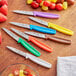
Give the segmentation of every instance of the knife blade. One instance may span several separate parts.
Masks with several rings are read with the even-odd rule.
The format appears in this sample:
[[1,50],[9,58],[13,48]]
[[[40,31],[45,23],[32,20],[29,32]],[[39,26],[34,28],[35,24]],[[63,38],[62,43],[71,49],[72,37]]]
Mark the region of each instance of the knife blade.
[[7,29],[6,28],[2,28],[6,33],[14,39],[23,46],[30,52],[35,55],[38,56],[39,56],[42,54],[38,51],[28,43],[21,38],[16,35]]
[[38,46],[40,48],[48,52],[52,52],[52,48],[51,48],[45,44],[33,37],[23,33],[23,32],[20,31],[13,28],[10,29],[13,31],[24,38]]
[[12,11],[19,14],[30,15],[41,17],[50,18],[59,18],[61,16],[57,14],[42,12],[32,11],[25,11],[17,10]]
[[14,22],[10,22],[10,24],[14,24],[13,25],[25,28],[29,28],[28,29],[37,31],[50,34],[56,34],[56,30],[51,29],[39,26],[34,25],[30,25],[21,23]]
[[57,42],[65,44],[71,44],[71,40],[66,39],[54,36],[51,36],[47,35],[34,32],[29,32],[25,31],[25,34],[27,34],[37,37],[42,38],[47,40],[51,40]]
[[46,26],[50,28],[50,27],[58,31],[67,35],[73,35],[74,33],[74,32],[61,26],[55,24],[50,22],[43,21],[43,20],[32,17],[30,17],[28,18],[36,22]]
[[27,59],[28,59],[42,66],[47,68],[51,68],[53,66],[51,64],[43,60],[32,55],[21,51],[15,48],[8,46],[6,47],[13,52],[18,54],[26,58]]

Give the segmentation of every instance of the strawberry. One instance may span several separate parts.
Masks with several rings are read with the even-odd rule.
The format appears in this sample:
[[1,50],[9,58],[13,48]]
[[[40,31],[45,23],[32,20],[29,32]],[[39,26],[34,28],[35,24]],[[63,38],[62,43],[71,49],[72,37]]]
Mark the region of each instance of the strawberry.
[[0,6],[5,4],[8,5],[8,4],[7,0],[0,0]]
[[0,14],[0,22],[3,22],[7,20],[7,17],[1,13]]
[[7,15],[8,11],[7,5],[4,5],[0,8],[0,12],[4,14],[5,15]]

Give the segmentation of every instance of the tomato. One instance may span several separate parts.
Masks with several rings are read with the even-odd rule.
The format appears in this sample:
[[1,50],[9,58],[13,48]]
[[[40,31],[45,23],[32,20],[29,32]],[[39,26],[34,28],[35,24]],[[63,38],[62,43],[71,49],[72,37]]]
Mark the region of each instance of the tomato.
[[19,76],[19,71],[20,70],[16,69],[14,71],[13,69],[13,73],[15,76]]
[[32,7],[34,8],[38,8],[39,6],[39,4],[35,1],[34,0],[31,4]]
[[0,12],[4,14],[5,15],[7,15],[8,11],[8,9],[7,5],[3,5],[0,9]]
[[31,74],[30,74],[27,76],[36,76]]
[[28,69],[25,69],[24,71],[24,75],[28,75],[32,72]]
[[55,9],[56,4],[55,3],[51,3],[49,7],[51,9]]
[[44,0],[43,5],[48,7],[49,5],[50,7],[50,1],[45,1]]
[[0,22],[3,22],[7,20],[7,18],[4,14],[0,13]]
[[36,0],[37,3],[41,3],[43,1],[41,0]]
[[48,9],[48,7],[43,5],[42,8],[43,11],[47,11]]
[[63,9],[63,5],[61,3],[57,3],[59,4],[56,4],[56,8],[59,12],[60,11]]

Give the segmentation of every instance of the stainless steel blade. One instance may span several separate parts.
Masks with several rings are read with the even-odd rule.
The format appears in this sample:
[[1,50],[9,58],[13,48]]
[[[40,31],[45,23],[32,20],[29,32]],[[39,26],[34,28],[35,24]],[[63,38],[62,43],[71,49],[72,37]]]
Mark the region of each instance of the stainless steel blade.
[[15,22],[11,22],[9,23],[20,27],[31,29],[29,28],[31,27],[27,24],[19,23]]
[[48,26],[48,22],[46,22],[42,20],[32,17],[30,17],[28,18],[34,21],[43,25]]
[[20,31],[13,28],[10,29],[19,35],[23,37],[28,40],[29,38],[30,37],[22,32],[20,32]]
[[17,10],[13,10],[13,12],[20,14],[31,15],[33,15],[33,12],[29,11],[23,11]]
[[8,46],[6,47],[13,52],[18,54],[26,58],[27,59],[29,59],[34,62],[38,64],[47,68],[51,68],[53,66],[51,64],[43,60],[32,55],[27,53],[25,53],[15,48]]
[[6,28],[2,28],[4,31],[14,39],[17,41],[19,40],[19,37],[7,29]]
[[15,48],[8,46],[6,47],[13,52],[18,54],[24,57],[28,58],[25,52],[23,52]]
[[51,64],[41,59],[34,56],[30,54],[26,53],[28,57],[28,59],[29,59],[34,62],[42,66],[47,68],[51,68],[53,66]]
[[46,38],[44,34],[37,33],[33,32],[26,32],[25,30],[25,33],[30,35],[42,38]]

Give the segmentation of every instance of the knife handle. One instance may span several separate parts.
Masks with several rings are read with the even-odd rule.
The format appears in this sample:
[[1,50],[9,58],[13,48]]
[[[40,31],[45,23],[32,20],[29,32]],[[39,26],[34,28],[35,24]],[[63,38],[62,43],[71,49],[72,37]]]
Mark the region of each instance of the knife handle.
[[56,30],[51,29],[39,26],[34,25],[30,25],[30,30],[34,30],[45,33],[52,34],[56,34]]
[[58,31],[68,35],[73,35],[74,32],[70,30],[60,26],[52,23],[48,22],[48,27],[50,27]]
[[22,45],[29,51],[33,54],[37,56],[40,56],[42,54],[34,48],[28,43],[21,38],[19,38],[18,43],[22,43],[20,44]]
[[59,18],[60,16],[56,14],[49,13],[43,12],[39,12],[35,11],[33,12],[34,16],[44,17],[47,18]]
[[71,44],[71,40],[68,40],[66,39],[53,36],[46,35],[46,39],[47,39],[57,42],[65,44]]
[[52,52],[52,48],[51,48],[43,43],[39,41],[35,38],[31,36],[29,36],[29,41],[33,42],[33,43],[44,50],[48,52]]

